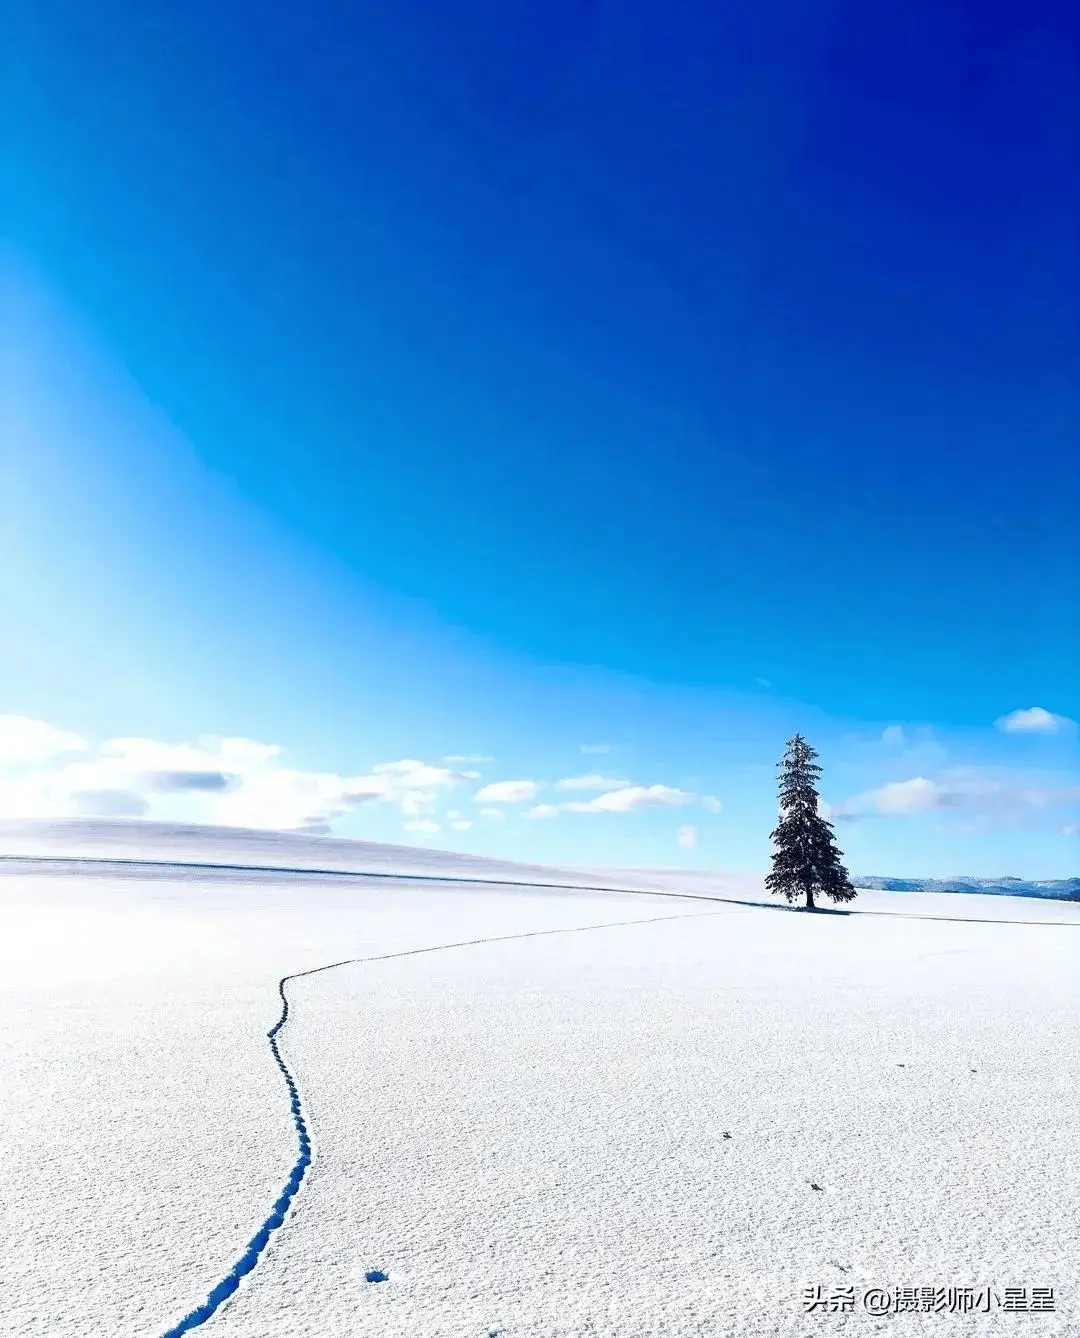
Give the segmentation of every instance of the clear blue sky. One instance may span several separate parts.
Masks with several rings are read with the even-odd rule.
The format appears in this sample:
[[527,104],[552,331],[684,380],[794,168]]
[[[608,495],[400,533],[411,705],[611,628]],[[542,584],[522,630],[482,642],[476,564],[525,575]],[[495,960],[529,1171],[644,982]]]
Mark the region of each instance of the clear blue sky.
[[[1080,633],[1080,50],[1076,10],[1063,4],[644,4],[407,0],[290,6],[46,1],[17,13],[9,45],[4,175],[6,420],[0,514],[6,533],[0,714],[43,720],[98,745],[120,735],[177,743],[220,734],[277,743],[289,768],[353,776],[384,762],[477,753],[495,758],[410,815],[396,802],[364,803],[334,821],[335,831],[530,857],[761,868],[774,809],[772,766],[787,734],[800,727],[823,752],[825,784],[853,868],[883,874],[1076,874]],[[538,803],[567,800],[554,781],[599,770],[609,778],[719,797],[724,811],[668,802],[526,820],[519,801],[502,821],[474,816],[479,785],[532,778]],[[1034,706],[1045,712],[1006,730],[993,722]]]

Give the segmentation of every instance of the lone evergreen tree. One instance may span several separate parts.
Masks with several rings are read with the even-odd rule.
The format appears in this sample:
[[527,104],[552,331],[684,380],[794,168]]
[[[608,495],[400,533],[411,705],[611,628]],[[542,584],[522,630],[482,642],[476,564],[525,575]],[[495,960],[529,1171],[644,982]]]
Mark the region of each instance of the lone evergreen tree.
[[848,902],[856,896],[835,841],[832,825],[818,811],[817,779],[822,770],[816,763],[817,753],[799,733],[787,742],[784,756],[778,765],[780,814],[779,824],[770,835],[775,847],[772,860],[772,870],[765,880],[768,891],[785,896],[790,903],[805,893],[806,909],[815,909],[814,892],[818,891],[839,902]]

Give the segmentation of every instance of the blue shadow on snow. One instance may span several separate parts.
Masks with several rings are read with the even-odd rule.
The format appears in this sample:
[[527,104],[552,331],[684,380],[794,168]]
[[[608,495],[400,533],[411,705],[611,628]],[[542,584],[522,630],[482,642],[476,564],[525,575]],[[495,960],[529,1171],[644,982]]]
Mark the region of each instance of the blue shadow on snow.
[[299,1156],[279,1197],[275,1202],[267,1219],[249,1242],[243,1254],[226,1276],[212,1290],[204,1303],[190,1312],[164,1334],[162,1338],[177,1338],[211,1319],[223,1303],[238,1289],[241,1279],[255,1267],[273,1232],[283,1225],[286,1215],[311,1163],[311,1144],[295,1082],[280,1054],[276,1037],[288,1019],[289,1006],[285,988],[286,976],[278,984],[283,1004],[281,1016],[267,1035],[273,1057],[283,1076],[290,1096],[290,1106],[298,1138]]

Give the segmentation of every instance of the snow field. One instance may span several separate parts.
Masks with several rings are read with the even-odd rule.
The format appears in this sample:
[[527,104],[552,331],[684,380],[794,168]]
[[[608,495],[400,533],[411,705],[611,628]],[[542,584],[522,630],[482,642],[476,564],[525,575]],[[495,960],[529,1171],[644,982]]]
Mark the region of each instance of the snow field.
[[[298,1155],[287,1093],[265,1037],[281,1008],[276,983],[282,975],[350,955],[363,956],[470,937],[624,918],[628,910],[610,897],[481,893],[265,878],[189,884],[178,880],[105,879],[87,874],[72,877],[0,876],[0,1065],[4,1073],[1,1134],[13,1172],[0,1203],[0,1236],[8,1243],[2,1332],[39,1338],[157,1338],[203,1300],[236,1260],[277,1199]],[[629,914],[669,913],[683,904],[634,897]]]
[[[348,967],[297,983],[289,1053],[318,1135],[318,1159],[297,1223],[268,1257],[259,1281],[220,1317],[221,1335],[431,1335],[569,1338],[573,1335],[774,1335],[791,1338],[827,1331],[959,1334],[1037,1323],[1039,1334],[1075,1332],[1080,1176],[1075,1105],[1080,1056],[1072,929],[872,917],[810,917],[726,908],[714,915],[482,946]],[[841,1283],[1055,1285],[1060,1312],[1041,1316],[804,1316],[798,1303],[802,1285]],[[388,1273],[385,1286],[363,1283],[371,1267]]]
[[[805,1338],[818,1333],[1077,1333],[1079,1209],[1080,907],[1000,898],[864,893],[846,917],[642,897],[206,873],[193,882],[131,870],[122,877],[14,873],[0,877],[0,1049],[5,1077],[3,1136],[13,1174],[0,1204],[0,1232],[9,1243],[3,1331],[35,1338],[158,1338],[223,1278],[279,1194],[297,1155],[287,1095],[265,1038],[279,1011],[278,978],[335,961],[523,933],[542,935],[358,963],[292,981],[282,1053],[298,1083],[316,1154],[291,1216],[233,1299],[197,1333],[253,1338],[445,1337]],[[799,1288],[809,1283],[1054,1285],[1056,1315],[803,1316]],[[746,896],[745,881],[715,880],[721,895]]]

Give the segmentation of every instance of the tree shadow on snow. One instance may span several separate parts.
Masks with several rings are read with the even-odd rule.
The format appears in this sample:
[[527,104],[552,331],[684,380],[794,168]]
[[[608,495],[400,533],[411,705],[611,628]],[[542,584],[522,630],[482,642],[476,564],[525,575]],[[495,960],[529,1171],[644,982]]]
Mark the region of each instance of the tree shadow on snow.
[[725,903],[756,909],[770,910],[798,914],[807,913],[815,915],[849,916],[854,913],[849,910],[816,906],[810,909],[803,905],[794,905],[777,902],[765,902],[745,900],[730,898],[710,898],[710,900],[719,900]]

